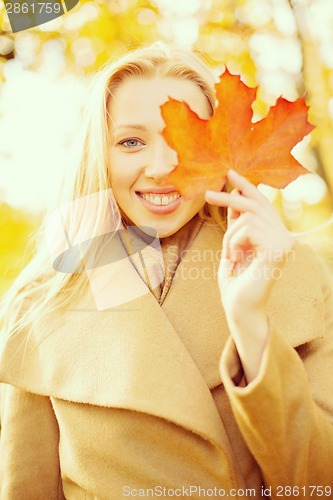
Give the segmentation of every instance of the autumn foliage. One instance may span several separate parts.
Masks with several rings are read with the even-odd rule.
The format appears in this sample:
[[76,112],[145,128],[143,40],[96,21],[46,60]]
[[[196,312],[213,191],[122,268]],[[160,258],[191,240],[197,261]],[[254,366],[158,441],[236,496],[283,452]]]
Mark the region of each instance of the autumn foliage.
[[219,191],[224,183],[227,170],[232,168],[247,178],[256,185],[263,183],[278,188],[283,188],[299,176],[308,172],[292,155],[290,150],[314,129],[307,119],[308,109],[304,97],[292,102],[280,97],[264,119],[252,123],[253,112],[251,106],[255,100],[257,88],[249,88],[241,80],[239,76],[231,75],[227,70],[221,77],[216,87],[217,108],[213,116],[208,120],[202,120],[192,111],[186,103],[171,99],[161,107],[162,115],[166,125],[163,134],[168,143],[178,154],[178,165],[165,180],[165,183],[174,185],[186,199],[193,198],[208,189]]

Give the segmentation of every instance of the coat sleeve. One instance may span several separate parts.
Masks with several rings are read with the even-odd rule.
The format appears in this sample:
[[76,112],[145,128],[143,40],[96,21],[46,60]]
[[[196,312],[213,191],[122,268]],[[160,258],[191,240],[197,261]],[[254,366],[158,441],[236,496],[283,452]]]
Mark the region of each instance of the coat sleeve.
[[0,384],[1,404],[0,465],[0,500],[57,500],[65,498],[62,491],[59,461],[59,431],[50,398],[26,392],[9,385]]
[[[317,259],[318,271],[322,284],[323,301],[325,305],[325,337],[315,339],[294,349],[274,325],[270,323],[270,333],[257,378],[245,387],[237,386],[242,370],[234,342],[230,337],[222,354],[220,366],[222,379],[232,407],[239,428],[250,450],[261,468],[266,487],[271,487],[271,497],[290,495],[290,487],[303,498],[322,496],[331,497],[333,493],[333,396],[332,388],[333,372],[333,304],[332,283],[330,271]],[[321,489],[316,491],[315,486]]]

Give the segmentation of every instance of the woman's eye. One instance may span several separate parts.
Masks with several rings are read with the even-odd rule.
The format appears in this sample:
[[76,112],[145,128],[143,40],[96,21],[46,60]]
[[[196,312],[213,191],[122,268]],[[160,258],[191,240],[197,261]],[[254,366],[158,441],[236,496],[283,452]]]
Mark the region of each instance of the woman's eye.
[[134,149],[144,145],[145,144],[141,141],[137,139],[133,138],[129,138],[118,143],[121,145],[129,149]]

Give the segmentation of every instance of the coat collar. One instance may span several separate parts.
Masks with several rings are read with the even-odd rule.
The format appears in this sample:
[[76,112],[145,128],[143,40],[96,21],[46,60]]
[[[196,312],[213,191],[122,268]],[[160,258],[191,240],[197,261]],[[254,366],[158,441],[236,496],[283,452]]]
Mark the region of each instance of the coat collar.
[[[205,224],[189,250],[183,256],[166,299],[161,307],[149,291],[111,309],[97,310],[91,294],[79,306],[63,315],[55,315],[40,322],[29,336],[24,331],[7,339],[1,351],[0,366],[0,380],[32,392],[72,401],[144,412],[170,421],[200,435],[224,449],[229,447],[225,433],[210,390],[220,384],[219,359],[229,333],[225,316],[222,308],[216,279],[221,245],[221,236],[217,228]],[[274,285],[269,304],[270,321],[282,332],[294,347],[323,335],[323,307],[320,286],[313,264],[314,258],[309,250],[296,242],[294,257],[287,262],[283,270],[283,277]],[[129,268],[127,278],[133,287],[141,290],[142,280],[134,268]],[[104,293],[116,293],[114,286],[108,288]]]

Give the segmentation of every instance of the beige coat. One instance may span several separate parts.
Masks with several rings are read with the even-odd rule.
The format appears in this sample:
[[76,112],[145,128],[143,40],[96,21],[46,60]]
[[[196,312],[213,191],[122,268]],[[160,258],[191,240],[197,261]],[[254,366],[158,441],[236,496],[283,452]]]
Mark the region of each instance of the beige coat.
[[214,227],[204,225],[178,268],[170,290],[161,307],[150,292],[110,310],[97,311],[91,299],[79,307],[40,323],[29,337],[23,332],[7,340],[1,349],[0,379],[4,384],[1,405],[0,500],[103,499],[117,500],[129,496],[149,496],[146,488],[154,488],[155,498],[166,487],[164,498],[179,495],[200,498],[197,488],[215,488],[237,498],[244,497],[246,487],[257,491],[246,495],[261,499],[263,485],[267,489],[265,497],[279,498],[283,487],[299,487],[299,498],[313,498],[310,487],[316,485],[333,487],[333,323],[333,301],[327,271],[306,246],[295,243],[295,257],[284,266],[282,278],[275,283],[270,300],[269,318],[271,331],[258,377],[244,389],[234,383],[241,374],[241,366],[222,310],[216,276],[221,237]]

